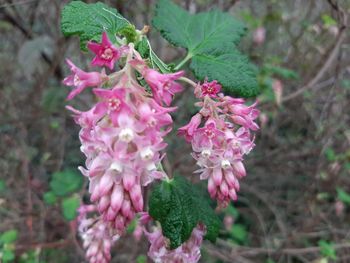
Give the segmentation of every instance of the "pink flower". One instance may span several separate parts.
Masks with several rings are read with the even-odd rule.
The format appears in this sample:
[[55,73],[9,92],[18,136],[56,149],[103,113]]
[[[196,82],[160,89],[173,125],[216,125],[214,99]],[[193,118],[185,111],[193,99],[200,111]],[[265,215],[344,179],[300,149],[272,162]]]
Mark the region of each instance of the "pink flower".
[[133,236],[138,243],[141,239],[143,232],[143,227],[139,224],[141,223],[137,223],[137,224],[133,232]]
[[259,129],[259,126],[253,121],[259,117],[260,111],[256,109],[256,106],[257,102],[249,106],[246,106],[243,101],[238,100],[230,97],[229,96],[225,96],[222,100],[222,104],[226,112],[227,111],[228,111],[232,113],[231,118],[233,122],[246,128],[255,131]]
[[75,87],[69,94],[67,98],[69,100],[73,99],[76,95],[80,94],[85,88],[90,87],[98,86],[102,85],[107,76],[103,73],[93,72],[86,72],[77,67],[68,59],[65,60],[70,67],[71,72],[72,70],[72,74],[67,77],[63,80],[63,83],[68,86],[73,86]]
[[224,220],[224,224],[225,228],[227,231],[231,231],[233,223],[234,223],[234,219],[233,216],[229,215],[225,215]]
[[174,94],[182,91],[183,90],[182,86],[174,81],[184,75],[184,72],[182,71],[176,73],[168,74],[162,74],[157,71],[153,69],[146,68],[142,73],[146,81],[149,85],[152,90],[153,95],[155,100],[160,104],[164,101],[164,103],[168,106],[170,105]]
[[264,43],[265,41],[266,33],[266,29],[263,27],[261,26],[257,28],[253,33],[253,41],[258,45],[260,45]]
[[125,96],[125,90],[121,88],[114,88],[113,90],[99,89],[94,89],[93,91],[97,97],[101,98],[103,100],[96,105],[95,109],[95,113],[99,115],[102,114],[108,114],[114,124],[117,124],[117,119],[119,114],[122,113],[127,113],[130,111],[129,107],[125,102],[124,100]]
[[116,61],[120,58],[122,54],[127,48],[127,47],[118,48],[114,46],[112,42],[110,41],[106,32],[102,32],[102,39],[101,43],[88,42],[88,47],[92,52],[96,54],[91,64],[95,66],[106,66],[112,70]]
[[146,103],[143,103],[138,106],[138,112],[140,116],[140,121],[146,128],[150,129],[159,128],[172,124],[172,119],[169,113],[173,111],[177,108],[166,108],[162,107],[158,104],[152,99]]
[[280,80],[276,79],[275,79],[272,84],[272,88],[274,92],[276,104],[279,106],[281,106],[282,102],[283,88],[283,84]]
[[205,96],[207,95],[210,97],[215,98],[220,91],[221,90],[221,86],[216,80],[209,82],[208,83],[206,79],[205,82],[201,85],[200,86],[201,92],[201,96]]
[[170,250],[167,247],[167,242],[166,238],[162,235],[162,231],[158,228],[153,232],[149,232],[145,231],[145,234],[151,244],[149,250],[148,255],[154,262],[173,263],[197,263],[201,257],[200,248],[202,243],[205,230],[203,225],[199,224],[196,228],[194,228],[189,239],[176,249]]
[[224,132],[217,128],[216,121],[215,119],[211,119],[207,120],[204,127],[202,128],[197,129],[194,135],[196,137],[198,137],[202,139],[197,139],[196,141],[202,144],[202,143],[207,145],[209,141],[210,142],[214,144],[219,145],[223,138],[224,134]]
[[178,135],[183,136],[185,137],[186,141],[190,142],[192,139],[193,135],[199,126],[201,122],[202,116],[198,113],[192,117],[190,122],[186,125],[178,129]]

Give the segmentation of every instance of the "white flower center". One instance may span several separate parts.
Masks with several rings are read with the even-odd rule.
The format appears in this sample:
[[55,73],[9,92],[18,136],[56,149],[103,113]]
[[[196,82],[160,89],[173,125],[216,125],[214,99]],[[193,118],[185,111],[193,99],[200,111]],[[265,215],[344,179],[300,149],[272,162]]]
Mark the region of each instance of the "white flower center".
[[164,87],[164,90],[169,90],[171,86],[171,85],[170,81],[166,81],[168,82],[165,82],[163,89]]
[[202,157],[206,158],[210,157],[211,153],[212,152],[208,149],[204,149],[201,153]]
[[101,56],[103,59],[109,60],[113,58],[113,52],[110,48],[106,48],[108,49],[105,49]]
[[121,164],[117,162],[113,162],[110,166],[111,171],[112,170],[114,170],[119,173],[123,172],[122,171],[122,167]]
[[73,80],[74,86],[78,86],[81,82],[81,81],[77,74],[76,75],[75,73],[74,78]]
[[221,165],[222,169],[227,169],[231,167],[231,165],[229,161],[225,159],[221,161]]
[[129,128],[125,128],[121,130],[119,135],[119,139],[125,142],[129,142],[133,140],[134,136],[133,130]]
[[156,165],[153,163],[151,163],[147,165],[146,169],[149,171],[153,171],[157,169]]
[[148,161],[146,160],[151,160],[154,155],[154,152],[148,147],[146,148],[141,150],[140,154],[142,159],[143,160]]

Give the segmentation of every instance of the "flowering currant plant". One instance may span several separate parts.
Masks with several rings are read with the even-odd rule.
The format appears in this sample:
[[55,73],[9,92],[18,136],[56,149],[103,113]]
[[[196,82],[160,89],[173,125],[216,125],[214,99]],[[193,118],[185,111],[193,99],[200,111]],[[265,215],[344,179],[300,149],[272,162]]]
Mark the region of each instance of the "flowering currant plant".
[[[247,175],[242,161],[254,146],[253,132],[259,129],[255,121],[259,113],[254,102],[247,106],[244,98],[258,95],[255,67],[238,51],[237,46],[246,28],[230,15],[217,10],[192,15],[168,0],[159,0],[152,24],[173,46],[184,47],[187,51],[185,58],[175,66],[166,64],[155,54],[146,36],[149,27],[138,30],[115,10],[101,3],[88,4],[75,0],[65,6],[62,13],[61,31],[67,36],[76,35],[80,36],[81,49],[94,55],[91,64],[96,70],[87,72],[79,68],[70,59],[65,60],[71,72],[62,82],[71,88],[67,99],[71,100],[83,93],[92,92],[97,102],[84,112],[67,105],[80,129],[81,152],[86,156],[85,165],[78,168],[89,180],[90,202],[81,204],[78,210],[78,228],[88,261],[92,263],[110,262],[112,245],[124,234],[131,221],[137,220],[134,236],[138,239],[144,233],[150,244],[148,255],[155,262],[197,262],[200,257],[200,248],[203,238],[215,242],[221,223],[212,207],[196,186],[182,176],[172,176],[163,169],[162,164],[167,144],[163,141],[172,129],[173,121],[171,115],[178,109],[172,105],[174,96],[181,96],[185,83],[198,100],[195,104],[198,110],[188,123],[176,132],[193,147],[192,157],[196,160],[198,168],[194,169],[199,178],[206,181],[210,197],[216,201],[219,209],[227,206],[231,200],[236,201],[240,179]],[[190,80],[182,69],[190,61],[189,68],[197,80]]]

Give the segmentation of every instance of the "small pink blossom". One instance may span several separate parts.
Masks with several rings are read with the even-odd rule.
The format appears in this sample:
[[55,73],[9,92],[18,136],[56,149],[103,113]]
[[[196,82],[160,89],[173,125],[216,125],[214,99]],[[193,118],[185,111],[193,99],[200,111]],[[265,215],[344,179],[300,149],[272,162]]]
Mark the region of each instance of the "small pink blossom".
[[66,59],[67,64],[70,66],[70,71],[71,69],[72,74],[67,77],[63,80],[63,83],[68,86],[72,86],[75,87],[69,94],[67,98],[69,100],[73,99],[76,95],[80,94],[85,88],[89,87],[100,86],[104,82],[107,77],[104,73],[92,72],[86,72],[82,70],[76,66],[68,59]]
[[117,124],[117,120],[120,113],[127,113],[130,111],[129,107],[125,101],[124,100],[125,94],[125,90],[121,88],[115,88],[111,90],[103,89],[94,89],[93,91],[97,97],[101,98],[101,101],[96,105],[95,109],[95,113],[99,115],[102,114],[108,114],[114,124]]
[[146,81],[149,85],[152,90],[153,95],[155,100],[160,104],[164,101],[164,103],[168,106],[170,105],[173,98],[174,94],[182,91],[183,89],[181,85],[174,81],[184,75],[184,72],[182,71],[176,73],[162,74],[155,70],[148,68],[144,70],[143,75]]
[[139,224],[141,223],[137,223],[137,224],[133,232],[133,236],[138,243],[141,240],[143,232],[143,227]]
[[168,243],[167,239],[163,236],[160,228],[156,228],[154,232],[149,232],[145,231],[146,236],[151,244],[149,250],[148,255],[154,262],[171,263],[197,263],[201,256],[200,249],[203,239],[205,232],[204,226],[199,224],[196,228],[194,228],[189,239],[176,249],[170,250],[167,245]]
[[221,86],[216,80],[209,82],[206,79],[205,81],[202,85],[198,85],[198,89],[196,92],[197,97],[201,97],[208,96],[213,98],[217,97],[217,95],[221,90]]
[[199,114],[197,114],[192,117],[190,122],[186,125],[178,129],[178,135],[183,136],[185,137],[186,141],[190,142],[195,132],[199,126],[201,122],[202,116]]
[[274,93],[275,99],[277,106],[281,106],[282,102],[283,88],[283,84],[280,80],[276,79],[273,81],[272,88]]
[[223,223],[224,222],[225,229],[228,231],[231,231],[234,221],[234,220],[233,216],[229,215],[225,215],[224,219]]
[[88,42],[87,46],[88,46],[89,50],[96,54],[91,64],[95,66],[106,66],[112,70],[114,67],[115,62],[119,59],[125,50],[127,50],[127,47],[118,48],[114,46],[112,42],[110,41],[106,32],[102,32],[102,38],[101,43]]
[[253,33],[253,41],[258,45],[260,45],[264,43],[265,41],[266,33],[266,29],[263,27],[261,26],[257,28]]
[[160,104],[163,102],[168,106],[170,105],[173,98],[174,94],[182,91],[183,89],[181,85],[174,80],[176,80],[184,75],[184,71],[181,71],[174,73],[163,74],[154,69],[149,68],[143,60],[139,59],[135,59],[130,61],[129,60],[130,65],[140,72],[152,90],[153,96],[156,102]]
[[340,217],[344,215],[345,208],[346,208],[344,204],[345,203],[339,200],[336,200],[335,204],[334,202],[335,211],[337,216]]
[[202,128],[197,129],[195,133],[194,134],[195,137],[201,138],[194,141],[198,142],[202,144],[208,145],[208,143],[219,145],[222,140],[224,136],[224,132],[217,128],[216,120],[214,119],[210,119],[208,120],[207,120],[204,127]]

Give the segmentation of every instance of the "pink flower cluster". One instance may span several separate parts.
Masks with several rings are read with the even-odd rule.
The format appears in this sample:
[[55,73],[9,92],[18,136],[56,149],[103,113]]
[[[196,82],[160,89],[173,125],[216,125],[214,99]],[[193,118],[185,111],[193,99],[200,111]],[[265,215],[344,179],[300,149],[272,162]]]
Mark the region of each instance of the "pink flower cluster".
[[191,235],[189,239],[176,249],[170,250],[168,248],[168,240],[163,236],[160,228],[156,228],[152,233],[145,231],[146,236],[151,244],[148,255],[154,262],[169,263],[195,263],[199,261],[201,255],[200,251],[200,247],[202,243],[204,234],[205,234],[205,229],[203,225],[199,224],[196,228],[194,228]]
[[83,246],[86,250],[86,256],[90,263],[108,263],[111,258],[110,251],[112,244],[120,237],[115,234],[115,230],[111,226],[110,224],[105,222],[98,217],[87,218],[87,214],[97,211],[95,205],[83,205],[78,209],[79,213],[78,219],[79,223],[79,232],[83,240]]
[[[94,87],[93,92],[99,100],[90,110],[82,112],[69,106],[66,107],[73,112],[76,123],[82,127],[79,136],[82,144],[81,150],[86,156],[86,168],[80,167],[81,172],[90,179],[89,190],[91,197],[91,201],[96,204],[97,209],[101,216],[99,226],[93,225],[92,233],[99,233],[103,235],[110,227],[119,235],[123,234],[126,227],[134,217],[136,213],[143,211],[144,203],[142,192],[142,187],[147,185],[154,180],[164,178],[166,174],[159,169],[163,155],[161,151],[167,146],[163,139],[171,130],[172,119],[169,113],[175,110],[175,108],[164,107],[163,103],[170,105],[173,95],[182,90],[181,86],[174,81],[184,73],[162,74],[153,69],[149,68],[130,43],[128,47],[117,48],[109,40],[105,33],[100,44],[90,42],[88,46],[96,55],[92,63],[93,65],[106,66],[113,69],[115,63],[121,56],[126,55],[126,61],[122,70],[109,74],[94,72],[87,73],[81,70],[68,60],[67,61],[71,68],[72,75],[63,80],[65,84],[74,87],[68,97],[69,100],[88,87]],[[135,71],[139,72],[151,88],[152,93],[147,92],[139,83]],[[106,262],[99,258],[97,261],[90,260],[90,262]],[[89,249],[96,251],[89,244]]]
[[205,81],[202,85],[197,85],[195,89],[195,96],[202,101],[196,103],[201,109],[197,114],[193,116],[189,124],[179,129],[178,133],[186,138],[186,140],[192,144],[193,156],[201,168],[195,172],[200,173],[201,180],[208,179],[208,188],[211,198],[217,198],[220,207],[225,207],[231,199],[236,201],[237,197],[236,192],[240,189],[238,180],[246,175],[246,173],[243,163],[243,157],[251,151],[254,146],[254,140],[251,135],[251,131],[255,131],[260,127],[253,121],[259,116],[259,111],[255,108],[256,103],[250,106],[246,106],[243,99],[238,98],[234,98],[220,94],[221,86],[215,81],[209,82]]

